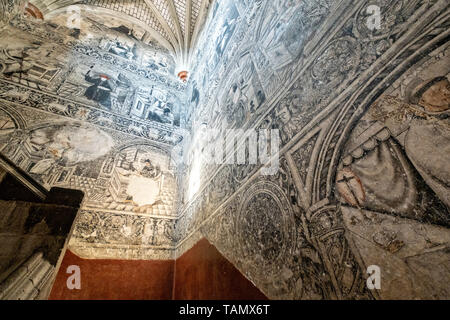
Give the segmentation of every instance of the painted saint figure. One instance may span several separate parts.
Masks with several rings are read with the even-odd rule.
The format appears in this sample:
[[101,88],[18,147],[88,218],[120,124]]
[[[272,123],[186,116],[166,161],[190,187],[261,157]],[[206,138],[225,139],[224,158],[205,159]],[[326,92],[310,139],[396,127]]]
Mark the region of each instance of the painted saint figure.
[[109,111],[111,108],[111,96],[112,88],[109,82],[109,77],[105,75],[93,76],[92,77],[90,73],[93,67],[87,72],[85,76],[85,80],[93,84],[85,91],[85,97],[90,100],[94,101],[98,103],[102,106],[107,108]]
[[450,208],[450,169],[448,164],[450,163],[450,123],[448,118],[450,106],[450,83],[446,77],[436,77],[420,85],[414,91],[410,102],[419,107],[419,113],[423,112],[423,116],[417,116],[412,119],[405,137],[404,148],[409,159],[427,184],[446,205]]
[[147,119],[154,121],[156,121],[162,123],[173,124],[174,120],[174,117],[170,108],[174,106],[170,103],[163,103],[157,99],[149,111],[148,114]]

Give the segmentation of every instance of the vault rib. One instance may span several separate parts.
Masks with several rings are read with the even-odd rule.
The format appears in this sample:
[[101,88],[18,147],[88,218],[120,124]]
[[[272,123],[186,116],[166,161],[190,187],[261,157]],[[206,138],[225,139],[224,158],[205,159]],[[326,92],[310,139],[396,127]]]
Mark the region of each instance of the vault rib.
[[180,22],[178,18],[174,2],[174,0],[166,0],[168,3],[171,17],[174,22],[178,40],[178,44],[180,48],[182,57],[183,59],[186,53],[184,46],[183,48],[184,37],[181,29]]
[[188,52],[190,48],[191,39],[191,35],[190,32],[191,26],[192,4],[192,0],[187,0],[186,3],[186,16],[185,35],[185,47]]
[[176,37],[165,18],[162,15],[156,7],[152,1],[148,0],[143,0],[152,11],[165,31],[168,35],[174,48],[176,56],[180,51],[180,47]]

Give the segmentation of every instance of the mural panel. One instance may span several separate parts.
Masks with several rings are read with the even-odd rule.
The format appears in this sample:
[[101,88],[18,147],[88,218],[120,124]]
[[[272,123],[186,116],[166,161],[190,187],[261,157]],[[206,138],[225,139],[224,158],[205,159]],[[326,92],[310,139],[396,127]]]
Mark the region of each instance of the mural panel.
[[75,101],[128,118],[151,122],[155,122],[178,127],[183,124],[179,114],[184,108],[183,86],[174,75],[174,60],[166,53],[157,54],[158,50],[149,46],[138,48],[135,40],[133,45],[120,42],[126,36],[116,30],[106,31],[101,38],[90,37],[89,41],[83,42],[73,30],[54,24],[23,20],[13,22],[13,26],[2,31],[1,40],[0,72],[10,81],[55,94],[60,97]]
[[[448,186],[446,149],[448,145],[448,33],[448,19],[433,19],[432,15],[446,14],[448,7],[441,1],[418,1],[376,1],[386,20],[379,29],[370,30],[367,24],[369,2],[347,3],[327,1],[234,2],[239,14],[234,32],[220,56],[213,53],[207,61],[202,54],[211,51],[211,38],[222,31],[215,22],[214,15],[232,5],[217,4],[200,40],[192,80],[188,87],[191,93],[189,116],[194,134],[203,126],[217,130],[226,137],[226,129],[280,129],[280,171],[272,177],[259,176],[261,166],[243,165],[208,165],[195,172],[200,182],[193,197],[186,189],[177,229],[177,256],[188,249],[204,235],[271,299],[382,299],[443,298],[449,296],[448,285],[438,283],[448,265]],[[388,284],[381,291],[367,290],[366,282],[368,265],[379,265]],[[280,197],[262,196],[246,201],[245,193],[264,183],[272,183],[282,190]],[[280,218],[291,211],[292,219],[288,232],[295,233],[294,240],[286,240],[286,231]],[[279,207],[275,199],[287,199],[288,207],[273,218]],[[420,9],[428,13],[420,22],[411,18]],[[278,258],[270,253],[280,254],[288,249],[289,257]],[[196,166],[194,160],[187,168]]]

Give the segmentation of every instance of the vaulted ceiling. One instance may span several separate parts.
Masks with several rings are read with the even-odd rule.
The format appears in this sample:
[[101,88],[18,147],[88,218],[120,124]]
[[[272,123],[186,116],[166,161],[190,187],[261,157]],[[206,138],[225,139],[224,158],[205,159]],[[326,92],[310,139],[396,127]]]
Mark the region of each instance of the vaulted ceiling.
[[201,28],[204,23],[209,8],[213,0],[80,0],[33,0],[29,2],[39,9],[47,21],[64,14],[76,12],[77,8],[71,6],[77,6],[81,13],[88,12],[97,16],[101,19],[107,19],[108,16],[120,18],[145,31],[140,40],[147,43],[150,41],[158,43],[173,53],[178,65],[189,65],[189,55],[197,40]]

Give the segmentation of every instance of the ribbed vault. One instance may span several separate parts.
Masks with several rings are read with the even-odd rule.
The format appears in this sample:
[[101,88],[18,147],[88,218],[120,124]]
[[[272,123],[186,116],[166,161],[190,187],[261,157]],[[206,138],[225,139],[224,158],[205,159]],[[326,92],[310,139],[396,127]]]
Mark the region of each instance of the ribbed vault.
[[145,33],[140,40],[144,42],[153,41],[166,48],[173,53],[178,66],[181,68],[188,66],[190,62],[190,53],[196,42],[212,0],[83,0],[79,1],[75,0],[33,0],[29,2],[42,12],[44,19],[51,19],[61,14],[70,11],[73,5],[79,6],[81,12],[88,11],[91,13],[95,12],[98,16],[103,18],[112,15],[129,22],[145,30]]

